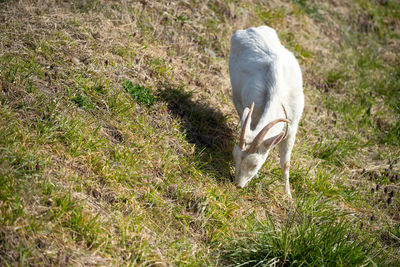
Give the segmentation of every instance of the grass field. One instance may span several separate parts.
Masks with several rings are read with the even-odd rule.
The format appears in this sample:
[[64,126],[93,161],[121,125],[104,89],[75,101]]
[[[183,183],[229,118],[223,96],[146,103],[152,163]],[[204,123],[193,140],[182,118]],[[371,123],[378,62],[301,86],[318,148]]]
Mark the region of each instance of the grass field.
[[[287,0],[257,1],[253,0],[159,1],[148,0],[134,1],[77,0],[73,1],[0,1],[0,266],[400,266],[400,3],[396,0]],[[275,28],[283,44],[297,56],[303,71],[306,104],[292,157],[291,179],[293,203],[285,198],[282,188],[278,150],[272,152],[259,175],[244,189],[238,189],[232,184],[233,166],[231,151],[238,139],[239,119],[233,106],[228,71],[229,40],[235,30],[264,24]]]

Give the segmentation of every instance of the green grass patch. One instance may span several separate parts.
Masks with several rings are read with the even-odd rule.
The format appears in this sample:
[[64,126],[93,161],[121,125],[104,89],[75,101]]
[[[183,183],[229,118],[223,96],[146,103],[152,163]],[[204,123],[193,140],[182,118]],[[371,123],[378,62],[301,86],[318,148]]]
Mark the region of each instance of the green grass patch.
[[257,8],[256,9],[256,14],[260,20],[264,22],[267,25],[271,25],[269,26],[273,27],[284,21],[284,18],[286,14],[285,9],[283,8],[272,9],[264,6],[262,4],[258,4]]
[[397,223],[393,225],[389,225],[383,233],[381,233],[381,237],[385,243],[396,248],[400,248],[400,223]]
[[155,101],[155,97],[151,92],[149,89],[144,86],[137,84],[134,85],[131,81],[125,80],[123,84],[123,87],[128,94],[137,102],[144,105],[148,106],[152,106],[153,105]]
[[232,266],[269,266],[273,265],[286,266],[350,266],[373,265],[380,261],[377,255],[373,250],[373,245],[364,240],[362,236],[357,236],[353,228],[353,224],[337,216],[306,216],[297,214],[285,219],[280,226],[269,217],[264,221],[260,222],[259,226],[246,236],[235,240],[231,240],[230,246],[226,251],[225,257],[230,262]]
[[87,110],[91,109],[95,109],[95,107],[88,97],[84,95],[80,94],[79,94],[75,96],[70,100],[80,107]]
[[320,143],[315,144],[312,150],[313,152],[313,156],[324,160],[330,164],[339,165],[343,165],[343,161],[345,160],[346,156],[354,152],[355,146],[353,142],[343,139],[338,141],[334,140],[324,142],[322,137],[319,142]]
[[292,0],[290,1],[297,5],[300,9],[308,15],[315,19],[319,20],[323,20],[323,16],[320,11],[320,10],[322,7],[320,4],[313,0]]

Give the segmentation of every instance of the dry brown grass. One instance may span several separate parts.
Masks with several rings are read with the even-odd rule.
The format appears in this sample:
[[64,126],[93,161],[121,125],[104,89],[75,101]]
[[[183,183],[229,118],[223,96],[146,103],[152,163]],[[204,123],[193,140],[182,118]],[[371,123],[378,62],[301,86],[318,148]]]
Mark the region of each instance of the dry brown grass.
[[[343,78],[334,83],[327,81],[328,74],[356,60],[355,52],[363,48],[363,42],[354,42],[354,46],[348,44],[352,31],[373,31],[371,21],[359,4],[343,1],[315,2],[321,10],[308,13],[296,1],[259,3],[249,0],[238,3],[227,1],[209,1],[192,3],[187,1],[100,1],[7,1],[0,4],[0,66],[16,65],[22,74],[13,82],[7,82],[3,74],[0,86],[2,128],[11,131],[10,145],[2,149],[10,158],[14,157],[23,163],[2,158],[0,175],[12,180],[15,186],[13,202],[0,200],[2,216],[12,213],[18,202],[23,211],[16,221],[0,225],[0,262],[60,266],[123,265],[127,264],[163,266],[178,265],[222,265],[219,255],[225,238],[235,238],[259,220],[272,216],[278,224],[289,215],[293,207],[285,201],[278,178],[278,155],[274,152],[260,178],[248,189],[239,191],[230,184],[231,168],[230,151],[238,130],[238,119],[230,98],[230,85],[227,65],[230,35],[237,29],[267,23],[275,27],[286,45],[295,52],[302,65],[305,83],[306,105],[293,158],[293,179],[295,194],[305,198],[320,195],[332,201],[332,209],[348,211],[365,220],[369,232],[400,220],[369,191],[380,182],[361,173],[364,169],[381,175],[391,160],[393,173],[399,172],[399,148],[374,142],[362,146],[376,131],[374,127],[359,125],[349,128],[345,113],[329,110],[333,103],[352,98],[357,83]],[[337,164],[318,157],[315,147],[323,137],[323,144],[340,139],[351,139],[356,134],[357,150],[347,154]],[[121,88],[126,79],[150,89],[158,100],[150,109],[134,103]],[[382,99],[382,105],[374,105],[371,111],[377,124],[390,129],[398,118],[387,104]],[[391,65],[398,56],[398,39],[392,37],[385,43],[376,43],[382,50],[382,56]],[[324,170],[329,183],[338,193],[326,192],[315,187],[320,171]],[[88,96],[93,108],[78,107],[70,98],[80,94]],[[28,81],[20,77],[27,74],[35,89],[27,93]],[[348,76],[358,80],[359,71],[346,69]],[[358,198],[349,196],[352,186],[360,191]],[[384,73],[370,71],[371,79],[379,79]],[[361,29],[345,28],[346,21],[353,27],[361,20]],[[388,21],[397,34],[399,28],[398,21]],[[398,192],[398,181],[386,185]],[[71,220],[81,213],[83,219],[74,224]],[[62,201],[70,202],[71,207],[63,208]],[[82,230],[93,222],[92,228]],[[397,192],[393,201],[399,201]],[[99,93],[94,88],[100,84]]]

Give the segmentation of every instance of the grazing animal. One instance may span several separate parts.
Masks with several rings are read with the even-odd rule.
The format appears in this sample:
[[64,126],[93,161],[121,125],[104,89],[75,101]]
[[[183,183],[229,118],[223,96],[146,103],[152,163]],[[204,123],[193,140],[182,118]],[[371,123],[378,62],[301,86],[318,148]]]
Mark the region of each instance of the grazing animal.
[[295,142],[295,137],[304,106],[304,98],[302,84],[302,75],[300,67],[294,55],[281,44],[275,30],[267,26],[235,31],[231,39],[231,49],[229,59],[229,68],[231,83],[233,90],[233,101],[241,121],[240,143],[234,147],[233,154],[235,165],[235,183],[239,188],[243,188],[258,173],[272,148],[279,143],[280,161],[285,192],[291,199],[291,194],[289,182],[289,172],[291,152]]

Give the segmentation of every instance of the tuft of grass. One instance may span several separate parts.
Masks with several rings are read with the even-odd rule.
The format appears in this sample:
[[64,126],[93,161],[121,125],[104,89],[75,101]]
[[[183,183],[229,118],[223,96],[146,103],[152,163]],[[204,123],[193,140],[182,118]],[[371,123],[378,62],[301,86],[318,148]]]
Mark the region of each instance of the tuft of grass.
[[238,239],[232,240],[229,247],[226,251],[225,258],[229,261],[232,266],[269,266],[273,265],[286,266],[353,266],[374,265],[380,261],[376,251],[373,251],[373,246],[354,233],[354,224],[336,216],[316,216],[315,213],[313,217],[304,215],[290,216],[279,225],[269,216],[265,221],[260,222],[259,226],[246,236]]
[[274,27],[280,23],[282,23],[286,14],[286,10],[283,7],[279,8],[275,8],[273,9],[266,7],[259,3],[256,9],[256,14],[260,20],[264,22],[267,25],[271,25],[269,26]]
[[343,165],[343,161],[344,161],[347,155],[354,151],[355,146],[353,142],[343,139],[336,141],[332,141],[324,142],[322,137],[319,143],[315,144],[312,150],[313,152],[313,156],[324,160],[328,163],[338,165]]
[[381,235],[382,240],[388,245],[394,248],[399,248],[400,246],[400,223],[397,223],[393,225],[389,225],[384,231],[380,233]]
[[323,20],[323,16],[320,11],[320,10],[322,7],[323,6],[313,0],[293,0],[290,2],[293,2],[295,4],[308,15],[315,19],[322,20]]
[[125,80],[123,84],[123,87],[127,93],[129,93],[136,102],[143,104],[147,106],[151,106],[154,104],[155,100],[155,96],[151,93],[149,89],[144,86],[142,86],[138,84],[134,85],[131,81]]
[[87,110],[91,109],[95,109],[95,106],[91,103],[90,99],[86,96],[81,94],[78,94],[72,98],[71,99],[72,103],[73,102],[80,107]]

